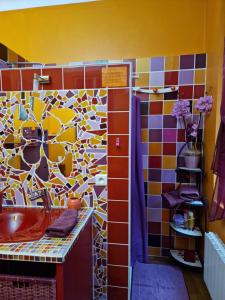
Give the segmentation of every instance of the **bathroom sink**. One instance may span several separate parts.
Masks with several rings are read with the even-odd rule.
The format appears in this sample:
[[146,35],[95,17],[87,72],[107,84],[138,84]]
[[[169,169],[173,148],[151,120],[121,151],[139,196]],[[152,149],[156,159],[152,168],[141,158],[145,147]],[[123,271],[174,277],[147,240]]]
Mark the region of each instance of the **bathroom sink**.
[[25,242],[39,240],[44,234],[47,227],[57,219],[64,210],[62,209],[52,209],[50,213],[48,213],[42,208],[4,208],[2,213],[0,213],[0,243],[8,243]]

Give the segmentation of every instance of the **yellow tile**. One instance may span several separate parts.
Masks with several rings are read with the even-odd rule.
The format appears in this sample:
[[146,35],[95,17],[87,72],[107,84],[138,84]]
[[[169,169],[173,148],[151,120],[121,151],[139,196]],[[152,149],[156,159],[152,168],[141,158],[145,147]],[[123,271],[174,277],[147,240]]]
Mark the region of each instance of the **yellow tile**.
[[179,56],[167,56],[169,57],[165,57],[165,70],[175,70],[179,69]]
[[141,136],[142,142],[148,142],[149,138],[149,133],[148,129],[142,129],[141,132]]
[[163,100],[163,94],[150,94],[150,101],[161,100]]
[[195,70],[195,84],[204,84],[205,82],[205,70]]
[[160,248],[158,247],[150,247],[149,246],[148,251],[149,256],[160,256]]
[[160,143],[150,143],[149,146],[149,155],[161,155],[162,151],[162,144]]
[[199,113],[195,108],[197,101],[198,100],[193,100],[192,102],[192,106],[193,114],[199,114]]
[[167,115],[171,115],[171,114],[174,104],[176,101],[164,101],[163,109],[163,113]]
[[150,59],[148,58],[138,58],[136,61],[136,72],[149,72],[150,67],[149,65]]
[[149,73],[140,73],[138,74],[139,78],[135,80],[135,86],[140,87],[148,87],[149,85]]
[[162,222],[162,235],[164,235],[169,236],[170,232],[169,223],[165,222]]
[[148,185],[148,194],[156,195],[160,195],[161,193],[161,183],[151,182],[149,182]]
[[177,162],[176,161],[176,156],[165,156],[164,154],[162,162],[163,166],[163,169],[175,169],[176,167]]

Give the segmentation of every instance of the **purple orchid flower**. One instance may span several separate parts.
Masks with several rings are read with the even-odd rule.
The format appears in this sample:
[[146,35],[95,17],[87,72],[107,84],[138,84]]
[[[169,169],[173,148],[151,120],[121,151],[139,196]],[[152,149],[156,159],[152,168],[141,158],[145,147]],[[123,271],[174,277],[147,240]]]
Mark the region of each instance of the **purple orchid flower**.
[[196,106],[195,104],[195,109],[199,111],[201,113],[207,113],[211,112],[212,108],[212,104],[213,100],[212,101],[212,96],[207,96],[207,95],[203,97],[200,97],[197,101]]
[[175,101],[172,111],[172,116],[179,118],[177,117],[183,117],[185,118],[189,116],[190,114],[190,104],[188,100],[180,100],[176,102]]

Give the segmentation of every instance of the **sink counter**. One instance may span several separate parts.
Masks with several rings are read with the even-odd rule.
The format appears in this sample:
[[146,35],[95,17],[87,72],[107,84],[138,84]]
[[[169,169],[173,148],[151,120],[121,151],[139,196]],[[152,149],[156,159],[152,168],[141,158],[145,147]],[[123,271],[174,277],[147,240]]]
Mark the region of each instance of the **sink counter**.
[[45,234],[40,240],[32,242],[8,243],[0,243],[0,260],[9,260],[24,261],[35,262],[58,263],[63,263],[79,236],[79,235],[86,225],[91,217],[93,212],[93,208],[85,208],[79,211],[78,222],[71,232],[67,237],[63,238],[56,238],[48,237]]

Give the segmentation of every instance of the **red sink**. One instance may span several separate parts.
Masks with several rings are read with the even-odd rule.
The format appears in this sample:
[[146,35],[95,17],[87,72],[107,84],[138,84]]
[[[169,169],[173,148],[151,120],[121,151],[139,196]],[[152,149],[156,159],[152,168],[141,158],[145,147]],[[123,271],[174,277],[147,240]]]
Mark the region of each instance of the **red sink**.
[[8,243],[25,242],[38,240],[44,235],[46,228],[56,220],[65,209],[52,209],[50,213],[48,213],[42,208],[4,208],[2,213],[0,213],[0,243]]

